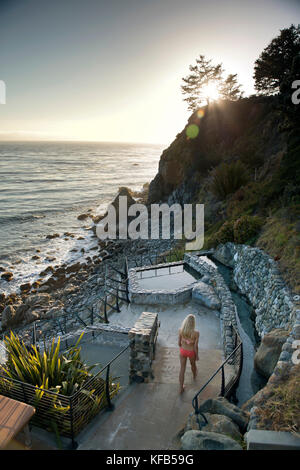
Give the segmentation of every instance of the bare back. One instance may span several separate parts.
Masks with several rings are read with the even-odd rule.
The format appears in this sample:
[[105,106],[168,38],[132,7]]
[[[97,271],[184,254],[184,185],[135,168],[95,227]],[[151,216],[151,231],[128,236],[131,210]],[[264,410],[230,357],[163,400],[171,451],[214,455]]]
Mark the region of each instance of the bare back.
[[192,338],[187,338],[182,336],[181,331],[180,329],[179,331],[179,345],[183,347],[184,349],[189,350],[191,351],[195,349],[195,343],[198,342],[199,337],[199,333],[198,331],[194,331]]

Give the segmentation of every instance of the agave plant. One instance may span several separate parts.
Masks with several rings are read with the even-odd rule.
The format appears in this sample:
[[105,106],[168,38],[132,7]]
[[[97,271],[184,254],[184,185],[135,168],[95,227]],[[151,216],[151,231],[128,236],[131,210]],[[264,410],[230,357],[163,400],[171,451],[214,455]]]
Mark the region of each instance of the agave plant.
[[0,365],[0,373],[4,376],[36,386],[46,390],[57,392],[64,395],[70,396],[78,390],[91,375],[90,371],[96,366],[94,365],[88,366],[81,360],[79,344],[83,334],[79,338],[75,345],[66,352],[60,352],[60,337],[55,345],[54,337],[50,346],[44,348],[42,353],[33,344],[29,349],[22,340],[11,331],[10,336],[4,339],[5,346],[8,354],[8,359],[5,366]]
[[[60,352],[60,337],[57,342],[53,339],[50,345],[41,352],[34,346],[28,348],[22,340],[11,332],[9,337],[4,340],[8,358],[5,365],[0,365],[0,393],[12,398],[19,397],[21,387],[19,381],[35,386],[30,390],[26,389],[26,401],[36,408],[36,413],[33,420],[49,431],[55,431],[56,435],[60,434],[70,436],[73,432],[78,433],[99,411],[107,406],[106,383],[102,377],[92,375],[91,371],[96,365],[87,366],[81,359],[79,344],[83,334],[79,338],[75,345],[65,352]],[[108,387],[110,399],[120,391],[120,384],[116,378],[109,377]],[[71,423],[70,405],[71,401],[73,409],[74,430]]]

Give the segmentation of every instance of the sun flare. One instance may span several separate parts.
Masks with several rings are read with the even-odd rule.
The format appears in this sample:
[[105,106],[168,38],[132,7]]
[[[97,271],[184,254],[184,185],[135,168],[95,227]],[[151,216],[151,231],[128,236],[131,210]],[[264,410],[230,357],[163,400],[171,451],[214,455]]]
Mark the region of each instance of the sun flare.
[[218,100],[220,96],[219,93],[218,88],[216,83],[210,83],[203,87],[203,95],[207,101],[214,101]]

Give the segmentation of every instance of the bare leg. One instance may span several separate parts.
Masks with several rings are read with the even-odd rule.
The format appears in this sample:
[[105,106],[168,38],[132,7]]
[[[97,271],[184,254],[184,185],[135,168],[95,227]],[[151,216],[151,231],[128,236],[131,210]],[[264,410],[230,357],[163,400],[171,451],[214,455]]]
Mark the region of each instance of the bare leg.
[[196,362],[195,358],[189,358],[190,360],[191,368],[193,375],[194,380],[196,379],[197,373],[197,369]]
[[187,358],[180,355],[180,371],[179,376],[180,392],[181,394],[184,390],[184,377],[185,373],[186,365]]

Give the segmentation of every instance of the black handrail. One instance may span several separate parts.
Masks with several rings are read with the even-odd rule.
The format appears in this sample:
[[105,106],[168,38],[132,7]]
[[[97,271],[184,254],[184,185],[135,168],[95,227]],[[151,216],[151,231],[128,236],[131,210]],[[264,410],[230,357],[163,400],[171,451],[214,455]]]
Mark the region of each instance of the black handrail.
[[[235,334],[235,344],[236,346],[232,353],[229,355],[221,365],[213,374],[209,379],[201,388],[194,397],[192,401],[192,405],[194,409],[197,416],[200,414],[203,418],[207,424],[207,420],[203,413],[199,412],[199,396],[208,385],[217,375],[221,370],[221,390],[219,396],[228,397],[237,386],[239,381],[242,369],[243,361],[243,345],[239,335],[236,329],[231,325],[232,328]],[[234,378],[226,387],[225,369],[225,365],[231,362],[238,355],[239,360],[237,373]]]

